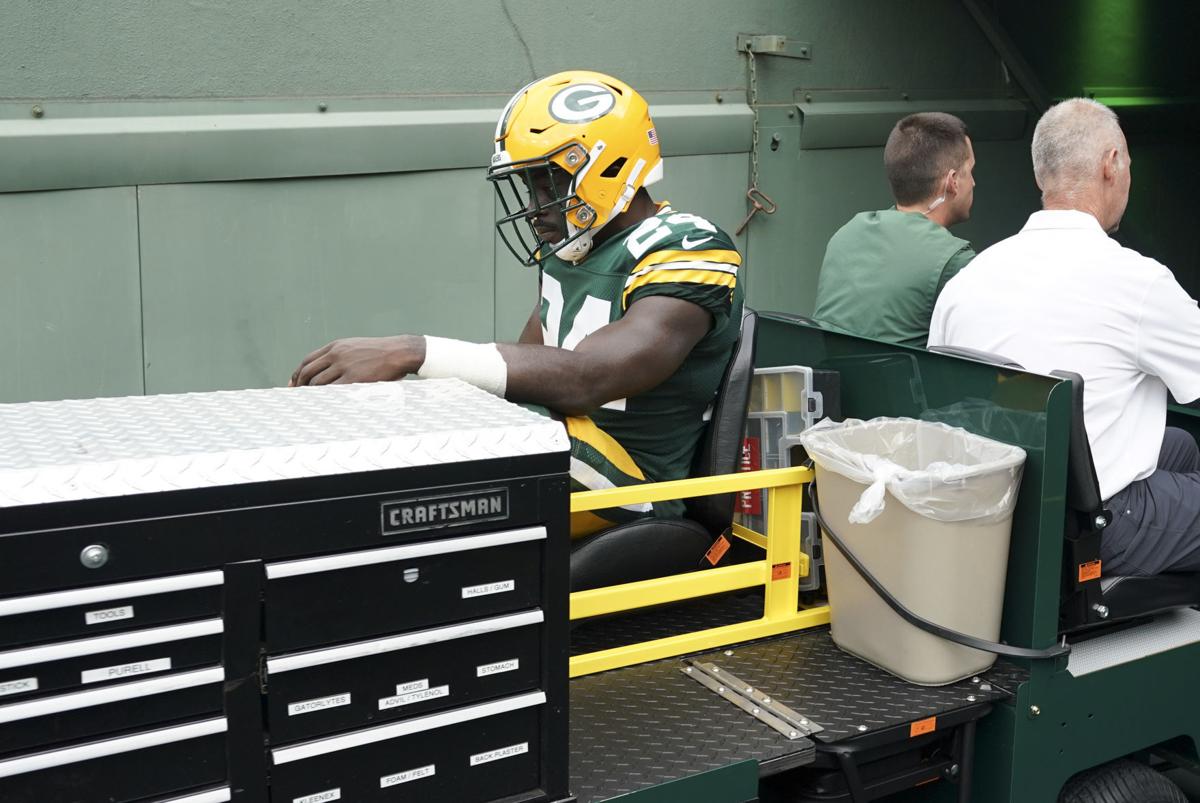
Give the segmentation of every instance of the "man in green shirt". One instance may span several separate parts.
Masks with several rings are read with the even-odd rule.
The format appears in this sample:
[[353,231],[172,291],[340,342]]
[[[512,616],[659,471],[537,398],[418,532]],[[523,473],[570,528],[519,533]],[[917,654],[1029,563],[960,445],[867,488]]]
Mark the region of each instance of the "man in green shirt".
[[943,113],[918,113],[901,119],[892,130],[884,150],[885,169],[896,204],[890,209],[859,213],[833,235],[828,245],[819,278],[814,318],[823,326],[848,333],[922,348],[926,346],[932,309],[943,286],[976,255],[968,242],[952,235],[947,228],[968,219],[973,200],[975,156],[966,126],[958,117]]

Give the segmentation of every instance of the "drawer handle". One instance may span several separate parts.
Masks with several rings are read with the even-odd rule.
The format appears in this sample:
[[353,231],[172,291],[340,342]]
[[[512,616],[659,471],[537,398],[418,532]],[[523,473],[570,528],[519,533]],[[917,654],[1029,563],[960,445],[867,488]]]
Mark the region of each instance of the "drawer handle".
[[544,622],[544,615],[541,609],[503,616],[355,643],[339,647],[320,649],[267,659],[268,675],[350,660],[358,658],[495,632]]
[[227,720],[222,717],[170,728],[141,733],[130,736],[102,741],[0,761],[0,778],[8,777],[100,758],[225,732],[227,728]]
[[379,549],[343,553],[330,556],[304,559],[268,564],[265,571],[269,580],[413,559],[537,540],[546,540],[546,527],[539,526],[506,531]]
[[231,791],[229,787],[222,787],[222,788],[173,798],[166,800],[158,801],[158,803],[228,803],[231,799]]
[[224,670],[220,666],[211,668],[135,682],[116,685],[94,690],[32,700],[0,707],[0,723],[13,722],[116,702],[135,699],[204,685],[220,683],[224,680]]
[[398,723],[374,727],[334,737],[312,741],[290,747],[276,749],[272,751],[273,762],[276,766],[344,750],[385,741],[407,735],[428,731],[522,709],[545,704],[546,696],[544,692],[538,691],[403,721]]
[[223,573],[219,571],[202,572],[106,585],[0,600],[0,617],[145,596],[217,586],[223,584]]
[[217,634],[224,632],[222,619],[210,619],[190,623],[62,642],[0,653],[0,670],[118,650]]

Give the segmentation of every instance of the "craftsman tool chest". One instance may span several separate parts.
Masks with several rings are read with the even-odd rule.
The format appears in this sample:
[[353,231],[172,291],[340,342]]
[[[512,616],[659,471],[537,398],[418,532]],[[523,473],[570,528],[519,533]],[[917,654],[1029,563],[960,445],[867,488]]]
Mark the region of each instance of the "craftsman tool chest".
[[453,800],[558,800],[566,797],[568,443],[562,425],[455,380],[408,382],[0,405],[0,799],[10,803],[177,803]]

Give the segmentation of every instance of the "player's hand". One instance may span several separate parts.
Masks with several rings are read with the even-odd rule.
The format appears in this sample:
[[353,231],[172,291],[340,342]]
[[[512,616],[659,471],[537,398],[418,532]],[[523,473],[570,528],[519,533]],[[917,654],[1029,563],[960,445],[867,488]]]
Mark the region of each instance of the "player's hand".
[[419,369],[425,360],[425,340],[422,336],[400,335],[389,337],[367,338],[347,338],[334,341],[307,355],[292,375],[288,386],[316,385],[397,380]]

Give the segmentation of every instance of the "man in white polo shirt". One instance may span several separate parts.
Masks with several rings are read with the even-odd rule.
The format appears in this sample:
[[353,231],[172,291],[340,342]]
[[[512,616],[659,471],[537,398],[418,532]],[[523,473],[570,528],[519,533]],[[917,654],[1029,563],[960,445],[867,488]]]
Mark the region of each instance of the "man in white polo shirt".
[[1200,570],[1200,453],[1191,435],[1165,425],[1168,390],[1182,403],[1200,397],[1200,310],[1165,266],[1117,243],[1105,233],[1115,231],[1125,210],[1130,186],[1130,159],[1125,138],[1113,111],[1089,99],[1075,98],[1053,106],[1038,122],[1032,145],[1034,173],[1043,195],[1043,211],[1035,212],[1019,233],[987,249],[944,287],[933,312],[929,345],[956,345],[994,352],[1041,374],[1057,369],[1078,372],[1085,380],[1084,418],[1102,494],[1115,519],[1101,537],[1104,574],[1150,575],[1163,572]]

